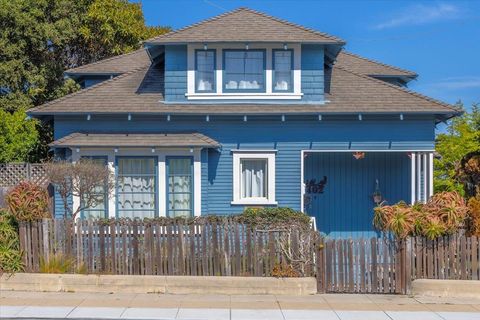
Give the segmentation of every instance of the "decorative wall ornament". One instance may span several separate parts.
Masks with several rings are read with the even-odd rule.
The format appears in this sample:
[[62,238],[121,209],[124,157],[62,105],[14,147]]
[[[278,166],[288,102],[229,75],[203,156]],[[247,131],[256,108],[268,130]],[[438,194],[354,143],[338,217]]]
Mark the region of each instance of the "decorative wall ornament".
[[354,151],[353,156],[356,160],[359,160],[365,158],[365,152],[355,152]]
[[324,189],[327,183],[327,177],[325,176],[324,175],[323,179],[318,182],[316,182],[316,179],[313,179],[307,180],[305,184],[306,188],[306,193],[309,194],[320,194],[324,192]]

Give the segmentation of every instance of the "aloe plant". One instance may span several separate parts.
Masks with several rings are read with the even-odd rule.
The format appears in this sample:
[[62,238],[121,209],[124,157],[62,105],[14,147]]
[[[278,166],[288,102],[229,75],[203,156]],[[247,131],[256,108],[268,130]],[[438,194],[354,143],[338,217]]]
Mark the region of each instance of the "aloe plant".
[[43,187],[32,182],[23,181],[19,184],[9,191],[5,199],[10,213],[19,221],[30,221],[43,218],[50,217],[51,215],[49,211],[49,198],[47,190]]

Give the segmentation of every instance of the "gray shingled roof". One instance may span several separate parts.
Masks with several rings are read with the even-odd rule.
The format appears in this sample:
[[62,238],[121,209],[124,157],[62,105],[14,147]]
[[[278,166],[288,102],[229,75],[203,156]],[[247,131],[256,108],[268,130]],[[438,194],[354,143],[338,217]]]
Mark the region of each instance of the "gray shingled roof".
[[247,8],[238,8],[238,9],[225,13],[189,26],[167,33],[145,41],[147,43],[162,44],[169,43],[206,42],[295,42],[345,44],[342,39],[311,29]]
[[209,147],[216,148],[220,146],[218,142],[198,132],[182,133],[175,132],[175,133],[90,133],[73,133],[51,143],[49,146],[54,147],[142,147],[191,147]]
[[78,67],[66,70],[65,73],[70,75],[81,74],[122,74],[142,67],[149,66],[151,62],[150,58],[145,48],[141,48],[141,49],[125,54],[120,55]]
[[360,74],[372,76],[394,76],[412,78],[416,78],[418,75],[414,72],[389,65],[376,61],[362,57],[358,55],[342,50],[338,55],[336,60],[335,65],[345,68]]
[[458,113],[457,109],[450,105],[377,79],[354,72],[344,67],[334,66],[327,82],[330,86],[326,94],[326,104],[239,104],[229,103],[217,104],[195,104],[189,103],[171,104],[163,102],[163,81],[162,70],[155,67],[138,69],[88,88],[29,110],[29,114],[34,115],[65,114],[112,114],[117,113],[150,114],[296,114],[343,113],[426,113],[445,114]]

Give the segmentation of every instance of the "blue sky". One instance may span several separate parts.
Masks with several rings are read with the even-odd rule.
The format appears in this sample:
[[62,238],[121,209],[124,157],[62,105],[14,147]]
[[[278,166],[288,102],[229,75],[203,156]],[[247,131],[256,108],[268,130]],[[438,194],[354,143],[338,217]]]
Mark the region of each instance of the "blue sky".
[[176,29],[239,7],[244,6],[343,38],[347,42],[346,49],[366,57],[414,71],[420,75],[417,81],[413,81],[409,87],[414,90],[452,104],[461,99],[467,108],[474,102],[480,102],[480,1],[357,1],[270,0],[142,0],[147,25],[168,25]]

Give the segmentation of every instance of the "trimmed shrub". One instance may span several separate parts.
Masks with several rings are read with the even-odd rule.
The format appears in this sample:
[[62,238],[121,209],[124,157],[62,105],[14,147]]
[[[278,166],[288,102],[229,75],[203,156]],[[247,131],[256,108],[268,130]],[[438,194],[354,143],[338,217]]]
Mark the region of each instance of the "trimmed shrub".
[[274,207],[272,208],[246,208],[240,216],[246,223],[254,225],[272,225],[285,224],[296,225],[306,227],[310,227],[310,223],[311,219],[308,215],[302,212],[294,210],[290,208],[284,207]]
[[19,184],[10,190],[6,196],[5,200],[8,206],[8,209],[11,215],[18,221],[31,221],[39,219],[51,217],[49,209],[49,196],[47,190],[43,187],[32,182],[24,181]]

